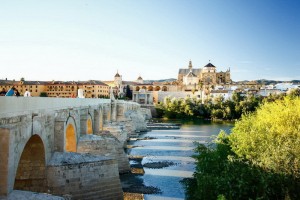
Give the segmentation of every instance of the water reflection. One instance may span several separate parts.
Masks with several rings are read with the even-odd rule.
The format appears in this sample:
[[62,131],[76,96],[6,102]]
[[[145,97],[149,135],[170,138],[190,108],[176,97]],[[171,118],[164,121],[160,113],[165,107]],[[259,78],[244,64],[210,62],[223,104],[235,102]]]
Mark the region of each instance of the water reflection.
[[[188,124],[183,124],[179,130],[154,130],[141,135],[137,140],[128,142],[134,147],[126,151],[132,156],[143,156],[143,159],[141,163],[144,167],[145,174],[139,177],[143,180],[144,185],[158,187],[162,193],[158,194],[144,195],[145,200],[162,200],[160,199],[169,200],[174,200],[185,199],[184,190],[182,185],[180,182],[183,178],[192,177],[192,175],[195,170],[195,164],[194,160],[191,156],[194,154],[195,142],[206,143],[212,140],[212,135],[217,135],[222,129],[228,132],[233,125],[231,124],[222,123],[218,124],[207,121],[202,121],[198,122],[188,122]],[[168,162],[173,164],[160,168],[151,168],[145,167],[147,164],[157,162]],[[175,123],[183,123],[177,121]]]

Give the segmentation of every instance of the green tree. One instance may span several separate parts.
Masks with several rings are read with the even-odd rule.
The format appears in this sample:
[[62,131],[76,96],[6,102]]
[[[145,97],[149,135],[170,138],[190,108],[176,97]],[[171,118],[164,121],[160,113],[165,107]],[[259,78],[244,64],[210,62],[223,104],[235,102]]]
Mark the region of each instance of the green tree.
[[272,102],[268,102],[263,105],[254,113],[243,115],[241,120],[237,122],[230,135],[227,135],[222,131],[212,144],[207,145],[199,144],[195,150],[196,168],[193,178],[184,180],[187,199],[215,199],[219,198],[226,199],[289,199],[295,200],[300,198],[300,128],[299,124],[300,118],[300,97],[287,97],[282,100],[277,100]]
[[127,99],[132,99],[132,90],[131,92],[130,88],[128,84],[126,87],[126,92],[125,97],[127,97]]
[[296,89],[292,89],[287,92],[287,95],[293,98],[298,97],[300,97],[300,88],[294,88]]
[[289,98],[285,98],[284,100],[276,100],[275,102],[267,103],[260,107],[255,114],[247,115],[243,116],[241,121],[237,122],[230,136],[231,143],[234,151],[239,157],[249,160],[253,164],[278,173],[288,174],[299,178],[300,170],[300,128],[299,124],[300,120],[300,99],[298,98],[293,99]]
[[41,92],[40,95],[40,97],[48,97],[48,96],[46,92]]

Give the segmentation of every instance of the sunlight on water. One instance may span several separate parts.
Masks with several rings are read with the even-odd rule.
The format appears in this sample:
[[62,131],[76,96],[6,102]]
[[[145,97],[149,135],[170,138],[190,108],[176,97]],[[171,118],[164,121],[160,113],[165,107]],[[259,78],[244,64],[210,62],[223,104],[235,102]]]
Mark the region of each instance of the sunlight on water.
[[162,161],[166,160],[179,161],[189,162],[193,162],[195,161],[192,157],[176,156],[147,156],[143,158],[143,160],[142,164],[146,163],[150,161]]
[[188,177],[192,177],[193,173],[192,171],[176,170],[162,169],[158,170],[156,169],[144,168],[144,170],[147,175],[164,176],[181,177],[185,178]]
[[[194,141],[204,144],[212,140],[212,135],[217,135],[221,129],[229,130],[233,125],[227,125],[209,124],[192,125],[185,125],[183,124],[179,130],[153,130],[149,132],[141,134],[138,139],[132,140],[130,141],[130,145],[138,147],[128,149],[129,155],[136,156],[144,156],[141,163],[145,172],[144,176],[140,176],[146,186],[152,186],[160,189],[162,193],[156,194],[150,194],[144,195],[144,200],[183,200],[185,196],[184,192],[184,187],[181,182],[185,178],[193,177],[192,176],[195,169],[195,161],[191,156],[195,154],[194,150],[195,146]],[[152,166],[144,164],[156,163],[154,162],[161,162],[161,164],[167,164],[162,168],[148,168],[145,166]],[[150,140],[146,137],[152,138]]]
[[154,150],[152,149],[163,150],[176,150],[187,151],[195,149],[192,147],[188,147],[172,146],[143,146],[141,147],[136,147],[133,149],[150,149]]
[[[155,142],[168,142],[175,143],[177,142],[180,143],[178,142],[182,143],[180,142],[185,143],[191,143],[195,142],[193,140],[179,139],[174,140],[174,138],[170,139],[155,139]],[[153,143],[153,141],[149,140],[143,140],[143,142],[147,142],[151,143],[149,142]],[[204,141],[198,141],[201,142],[206,142]]]
[[[191,131],[185,130],[180,130],[176,131],[172,130],[159,130],[160,133],[161,132],[172,132],[181,133],[190,132],[194,132],[196,133],[199,132],[197,133],[204,132],[206,131],[202,131],[196,130],[195,131],[189,130]],[[154,132],[158,132],[158,131],[154,130],[156,131],[151,131]]]
[[186,138],[184,137],[189,138],[209,138],[212,136],[210,135],[206,136],[192,135],[185,135],[171,134],[165,133],[167,134],[156,133],[158,134],[147,134],[153,136],[158,136],[173,137],[181,137]]
[[185,200],[182,198],[166,197],[164,195],[163,197],[161,196],[157,196],[151,195],[152,196],[148,195],[144,195],[144,200]]

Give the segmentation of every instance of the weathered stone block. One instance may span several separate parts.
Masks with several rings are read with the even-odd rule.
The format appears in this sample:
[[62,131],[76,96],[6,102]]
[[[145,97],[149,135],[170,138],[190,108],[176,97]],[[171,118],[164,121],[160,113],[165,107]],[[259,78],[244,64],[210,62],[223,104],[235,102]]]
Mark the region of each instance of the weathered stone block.
[[110,135],[106,134],[106,135],[99,136],[93,135],[83,135],[80,139],[78,145],[77,152],[80,153],[89,153],[97,155],[108,156],[112,157],[116,160],[118,164],[118,168],[120,173],[124,173],[130,171],[129,161],[127,156],[123,148],[123,144],[120,143],[117,139]]
[[[97,156],[89,154],[67,153],[60,153],[56,152],[51,159],[48,166],[48,185],[51,193],[57,195],[70,194],[72,197],[72,199],[122,199],[122,190],[118,172],[117,162],[107,157]],[[106,190],[101,190],[101,186],[108,183],[113,181],[114,185]],[[63,170],[65,175],[64,177],[60,175]],[[116,193],[119,198],[115,198]],[[66,184],[61,185],[62,181]],[[52,173],[56,171],[61,173]],[[53,174],[58,174],[57,176],[53,176]]]

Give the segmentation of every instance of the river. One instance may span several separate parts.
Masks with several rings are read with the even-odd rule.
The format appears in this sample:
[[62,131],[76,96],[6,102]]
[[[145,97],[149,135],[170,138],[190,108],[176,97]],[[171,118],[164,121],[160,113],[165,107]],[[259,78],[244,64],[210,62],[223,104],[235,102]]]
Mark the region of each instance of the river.
[[[130,157],[142,157],[141,163],[143,166],[144,174],[139,176],[138,177],[143,184],[148,187],[152,187],[157,189],[157,194],[144,194],[144,200],[158,200],[162,199],[167,200],[175,200],[184,199],[185,195],[183,185],[179,182],[184,178],[191,177],[195,169],[195,165],[194,161],[191,157],[194,152],[195,142],[204,143],[211,141],[213,135],[217,135],[222,129],[229,133],[234,124],[230,123],[216,123],[209,121],[168,121],[182,124],[181,128],[176,130],[154,130],[141,134],[138,140],[132,140],[127,144],[133,146],[127,152]],[[151,163],[163,163],[167,166],[160,168],[156,167],[152,168]],[[130,160],[132,165],[136,164],[136,161]]]

